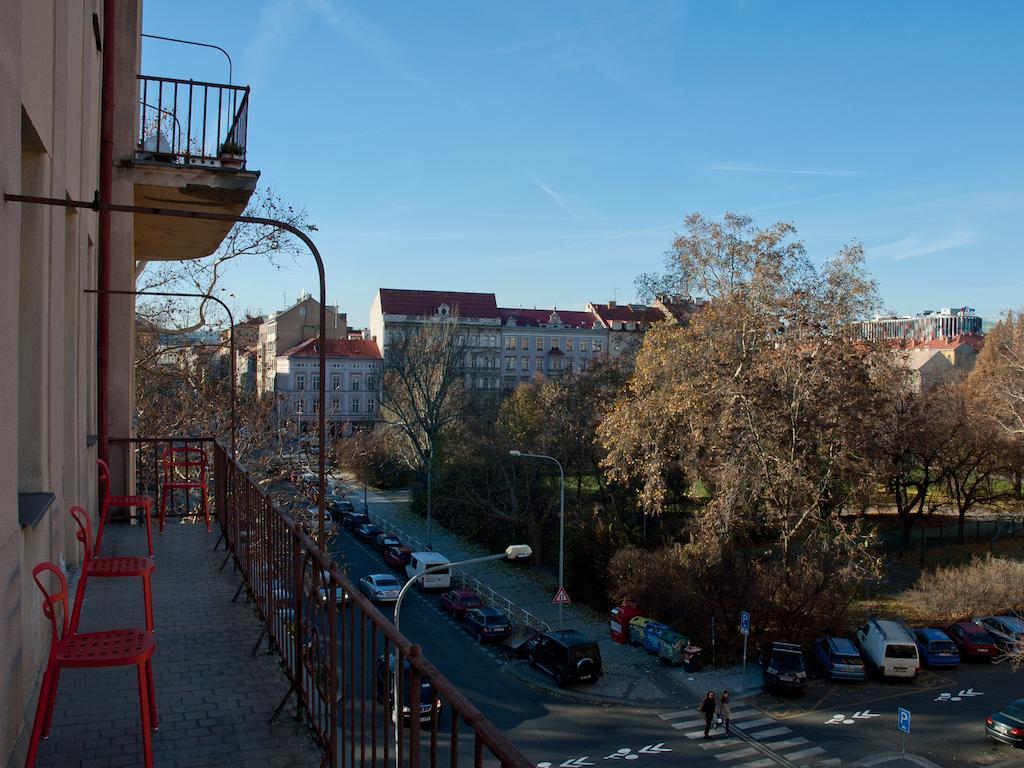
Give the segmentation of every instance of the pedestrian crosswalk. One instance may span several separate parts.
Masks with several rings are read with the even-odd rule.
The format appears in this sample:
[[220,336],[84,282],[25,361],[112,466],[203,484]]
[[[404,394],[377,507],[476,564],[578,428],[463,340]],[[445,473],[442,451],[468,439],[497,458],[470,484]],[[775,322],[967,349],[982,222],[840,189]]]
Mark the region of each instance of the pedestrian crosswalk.
[[809,742],[806,738],[795,735],[791,729],[742,700],[731,703],[730,733],[726,735],[722,727],[713,729],[710,739],[704,740],[704,720],[695,709],[661,713],[659,717],[690,741],[700,740],[697,746],[709,753],[726,768],[759,768],[805,766],[821,760],[826,750]]

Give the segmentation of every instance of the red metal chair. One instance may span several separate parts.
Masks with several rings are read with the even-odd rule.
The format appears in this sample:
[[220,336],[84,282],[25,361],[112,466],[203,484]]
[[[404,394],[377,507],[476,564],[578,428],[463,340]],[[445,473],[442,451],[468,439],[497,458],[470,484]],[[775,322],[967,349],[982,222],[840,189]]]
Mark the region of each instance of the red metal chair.
[[90,518],[86,510],[79,506],[71,506],[70,513],[79,528],[75,536],[84,546],[82,573],[77,587],[70,625],[72,633],[77,632],[78,624],[86,586],[89,577],[106,578],[142,578],[146,628],[151,633],[154,629],[151,583],[151,575],[155,569],[155,561],[148,557],[94,557],[92,549],[92,531]]
[[96,541],[95,550],[96,555],[100,553],[103,532],[109,517],[109,509],[114,508],[142,508],[144,513],[149,557],[153,557],[153,546],[151,528],[151,517],[153,502],[151,497],[139,495],[110,496],[110,473],[109,468],[105,461],[98,459],[99,475],[102,499],[101,512]]
[[208,533],[212,530],[208,506],[208,494],[207,471],[208,461],[206,451],[198,447],[184,446],[170,446],[164,450],[161,460],[163,468],[163,481],[160,494],[160,532],[164,532],[167,501],[176,489],[184,490],[187,498],[192,490],[200,489],[202,508]]
[[[155,691],[153,686],[152,657],[156,649],[156,637],[149,631],[126,629],[78,634],[69,627],[67,611],[68,592],[65,577],[55,565],[46,561],[33,568],[33,577],[44,596],[43,611],[51,625],[51,643],[47,666],[42,683],[25,766],[31,768],[35,765],[40,737],[47,738],[50,729],[61,670],[66,667],[96,668],[135,665],[137,672],[145,764],[146,768],[153,767],[151,730],[158,727]],[[57,581],[59,589],[50,592],[39,576],[46,571],[52,572]],[[61,612],[59,623],[57,615],[58,605]]]

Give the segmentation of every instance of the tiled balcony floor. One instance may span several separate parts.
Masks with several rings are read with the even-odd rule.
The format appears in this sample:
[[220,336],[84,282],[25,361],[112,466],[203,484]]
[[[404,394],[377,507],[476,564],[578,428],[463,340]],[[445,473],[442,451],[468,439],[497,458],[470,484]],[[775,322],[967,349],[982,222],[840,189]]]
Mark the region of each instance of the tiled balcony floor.
[[[154,765],[169,768],[208,766],[319,766],[321,754],[308,735],[305,726],[294,719],[294,697],[274,724],[267,722],[289,685],[274,656],[266,653],[266,642],[255,657],[249,655],[262,626],[244,596],[230,603],[241,580],[229,564],[218,574],[225,553],[212,551],[219,529],[208,535],[204,526],[170,519],[164,536],[153,530],[157,566],[153,583],[155,626],[158,644],[153,663],[160,727],[153,735]],[[66,669],[62,674],[50,738],[40,743],[38,766],[143,766],[137,686],[134,666],[104,670]],[[79,631],[145,627],[140,579],[93,579],[89,582]],[[142,528],[111,524],[104,534],[104,555],[145,554],[145,536]]]

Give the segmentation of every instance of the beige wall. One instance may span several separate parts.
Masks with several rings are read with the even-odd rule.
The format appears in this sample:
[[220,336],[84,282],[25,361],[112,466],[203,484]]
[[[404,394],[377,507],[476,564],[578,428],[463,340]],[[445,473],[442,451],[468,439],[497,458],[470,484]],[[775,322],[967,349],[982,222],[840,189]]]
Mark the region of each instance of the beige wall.
[[[43,560],[72,566],[79,558],[66,510],[71,504],[82,503],[95,512],[95,448],[86,445],[88,436],[95,434],[95,301],[82,292],[96,281],[97,216],[91,211],[0,202],[0,320],[5,328],[0,386],[19,407],[0,409],[0,510],[0,678],[0,763],[23,759],[14,745],[30,716],[49,639],[30,569]],[[100,0],[6,0],[0,4],[0,185],[3,191],[72,199],[90,199],[98,184],[99,91],[101,60],[93,35],[92,14],[101,12]],[[18,525],[18,492],[45,491],[55,494],[56,501],[35,527]]]
[[[260,395],[274,392],[274,385],[277,356],[306,340],[317,337],[319,330],[319,302],[311,297],[305,297],[288,309],[275,314],[259,327],[259,338],[257,348],[257,385]],[[335,307],[328,306],[326,314],[327,326],[325,337],[331,339],[347,339],[347,314],[337,313]]]

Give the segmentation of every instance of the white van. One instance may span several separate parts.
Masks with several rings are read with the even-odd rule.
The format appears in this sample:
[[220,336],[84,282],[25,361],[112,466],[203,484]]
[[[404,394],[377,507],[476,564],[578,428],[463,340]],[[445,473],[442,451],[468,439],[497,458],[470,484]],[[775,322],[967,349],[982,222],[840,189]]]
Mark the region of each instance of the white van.
[[445,569],[417,578],[428,568],[450,562],[447,558],[437,552],[428,551],[424,552],[415,552],[411,553],[409,562],[406,566],[405,570],[408,580],[417,579],[416,586],[420,589],[449,589],[451,585],[451,578],[450,569]]
[[869,619],[856,634],[862,655],[867,662],[874,666],[882,677],[905,678],[913,678],[919,673],[920,664],[916,642],[904,624],[898,621],[882,619]]

